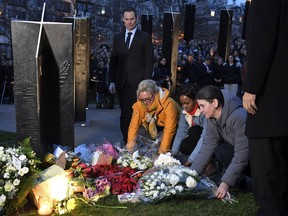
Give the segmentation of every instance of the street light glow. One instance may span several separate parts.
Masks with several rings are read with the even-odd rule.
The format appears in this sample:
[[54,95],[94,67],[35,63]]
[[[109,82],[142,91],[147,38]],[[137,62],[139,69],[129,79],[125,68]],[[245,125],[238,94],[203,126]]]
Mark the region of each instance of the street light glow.
[[210,13],[210,16],[213,17],[214,17],[216,13],[215,10],[212,9]]
[[101,13],[100,11],[101,15],[105,15],[106,11],[105,12],[105,7],[102,7],[101,9]]

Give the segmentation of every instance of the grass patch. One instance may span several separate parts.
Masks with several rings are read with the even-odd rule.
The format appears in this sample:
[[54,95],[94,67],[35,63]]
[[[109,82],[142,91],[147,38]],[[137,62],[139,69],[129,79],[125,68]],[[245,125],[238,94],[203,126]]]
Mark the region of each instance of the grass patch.
[[[242,216],[250,216],[255,215],[256,209],[253,197],[250,193],[239,193],[235,194],[239,203],[225,204],[220,200],[212,199],[172,198],[155,204],[135,203],[127,203],[123,204],[119,203],[115,195],[100,199],[94,206],[93,204],[87,205],[82,200],[77,200],[77,206],[75,210],[69,213],[62,214],[66,216],[95,216],[93,215],[102,216],[144,216],[168,216],[172,215],[191,216],[235,216],[233,215]],[[18,212],[19,215],[28,216],[37,215],[37,209],[26,211],[24,209]],[[112,208],[117,206],[125,207],[127,208]]]

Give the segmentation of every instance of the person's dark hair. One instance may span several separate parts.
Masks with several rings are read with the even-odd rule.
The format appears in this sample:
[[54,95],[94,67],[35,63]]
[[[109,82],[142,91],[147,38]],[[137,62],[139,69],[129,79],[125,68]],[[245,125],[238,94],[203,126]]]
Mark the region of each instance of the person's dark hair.
[[136,19],[137,17],[137,13],[135,8],[131,7],[128,7],[124,9],[123,12],[123,16],[125,12],[134,12]]
[[214,98],[218,100],[218,107],[223,107],[224,105],[224,97],[219,87],[217,87],[212,85],[208,85],[201,88],[196,95],[196,100],[205,100],[212,104]]
[[195,57],[193,53],[188,53],[187,57],[190,56],[192,56],[194,59]]
[[161,55],[158,59],[158,64],[160,64],[160,63],[163,59],[167,60],[166,57],[162,56]]
[[179,96],[183,96],[184,95],[192,99],[193,100],[195,100],[196,96],[196,94],[197,94],[199,90],[199,86],[196,84],[189,83],[184,85],[183,85],[180,90],[179,95]]
[[230,56],[233,57],[233,62],[235,63],[236,62],[235,59],[234,55],[231,53],[228,55],[227,62],[228,64],[229,62],[229,58]]

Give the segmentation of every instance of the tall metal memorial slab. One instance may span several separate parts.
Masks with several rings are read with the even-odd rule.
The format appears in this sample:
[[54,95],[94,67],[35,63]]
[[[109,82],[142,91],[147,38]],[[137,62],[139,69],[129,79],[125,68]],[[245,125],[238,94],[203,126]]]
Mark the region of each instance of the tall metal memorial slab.
[[86,107],[88,107],[88,93],[90,73],[90,31],[90,18],[74,17],[65,17],[64,20],[65,22],[69,22],[73,24],[73,39],[74,61],[74,65],[75,87],[75,122],[79,122],[86,121]]
[[48,151],[53,150],[53,144],[57,144],[62,146],[66,146],[70,149],[74,149],[74,83],[72,51],[72,25],[68,23],[38,22],[18,21],[11,21],[12,44],[14,68],[15,90],[15,100],[17,139],[21,141],[27,137],[31,137],[30,143],[37,154],[41,156]]
[[194,33],[194,27],[195,17],[196,9],[196,5],[188,4],[185,7],[185,11],[184,28],[184,38],[186,42],[187,46],[192,39],[193,39]]
[[180,29],[180,13],[170,12],[168,13],[164,13],[163,28],[163,40],[162,44],[163,44],[162,48],[163,56],[166,57],[167,63],[167,65],[171,71],[172,75],[171,79],[173,84],[171,87],[170,92],[171,96],[175,98],[176,90],[177,63],[178,49],[178,40]]
[[152,35],[153,19],[153,15],[147,14],[142,14],[141,17],[141,30],[146,32],[150,34],[151,35]]
[[229,53],[229,48],[231,35],[232,21],[233,14],[233,10],[221,10],[220,17],[220,22],[218,40],[218,54],[226,61],[228,57]]

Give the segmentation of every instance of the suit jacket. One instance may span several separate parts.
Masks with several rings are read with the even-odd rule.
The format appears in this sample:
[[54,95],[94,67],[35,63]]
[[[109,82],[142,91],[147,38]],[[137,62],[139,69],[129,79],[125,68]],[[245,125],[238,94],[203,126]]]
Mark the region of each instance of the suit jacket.
[[244,79],[243,90],[248,93],[257,94],[256,103],[259,109],[255,115],[248,114],[247,125],[247,134],[249,138],[282,136],[288,135],[288,121],[287,108],[285,104],[288,100],[288,79],[287,56],[288,45],[287,41],[288,35],[288,5],[287,0],[274,0],[273,3],[269,0],[253,0],[249,11],[247,31],[247,70]]
[[114,82],[118,91],[122,89],[126,85],[130,86],[131,85],[137,88],[139,82],[145,79],[152,79],[153,63],[153,56],[152,41],[151,37],[148,33],[141,31],[137,29],[129,49],[128,50],[125,44],[125,31],[118,34],[114,37],[113,42],[113,46],[110,63],[109,72],[109,79],[110,83]]

